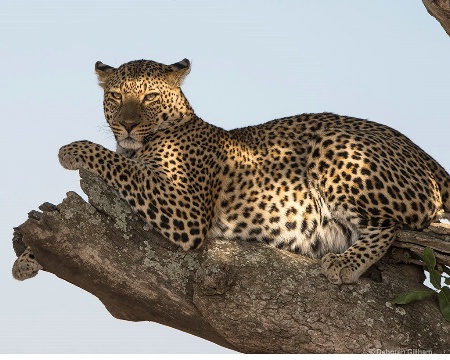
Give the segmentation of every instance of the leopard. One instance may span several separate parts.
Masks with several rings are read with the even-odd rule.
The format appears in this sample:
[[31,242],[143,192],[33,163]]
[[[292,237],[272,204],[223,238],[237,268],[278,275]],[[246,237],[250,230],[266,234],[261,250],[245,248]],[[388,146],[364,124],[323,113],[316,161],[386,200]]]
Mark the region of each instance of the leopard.
[[22,254],[16,260],[13,265],[12,272],[13,277],[17,280],[22,281],[36,276],[40,270],[44,269],[43,268],[36,259],[30,247],[26,247]]
[[117,143],[116,152],[86,140],[72,142],[59,150],[59,163],[68,170],[84,169],[97,175],[120,194],[136,213],[163,236],[186,251],[198,249],[209,239],[218,237],[232,241],[251,241],[267,244],[281,250],[320,260],[321,272],[330,283],[338,285],[354,283],[387,252],[400,229],[422,230],[450,210],[450,176],[440,164],[402,133],[388,126],[373,121],[330,113],[307,113],[276,119],[260,124],[227,130],[202,120],[194,111],[180,87],[191,70],[191,61],[185,59],[170,65],[148,60],[130,61],[116,68],[98,61],[94,66],[103,95],[104,115]]

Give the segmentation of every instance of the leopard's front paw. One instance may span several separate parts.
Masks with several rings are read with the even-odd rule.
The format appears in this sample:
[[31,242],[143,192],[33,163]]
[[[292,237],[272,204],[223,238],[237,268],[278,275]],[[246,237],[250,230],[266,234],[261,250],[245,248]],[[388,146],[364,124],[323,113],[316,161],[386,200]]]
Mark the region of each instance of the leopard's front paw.
[[329,253],[322,257],[321,264],[321,271],[331,283],[335,284],[339,284],[343,283],[347,284],[356,282],[359,278],[362,272],[361,266],[358,266],[357,261],[347,254],[337,254]]
[[76,141],[60,148],[58,156],[60,163],[65,169],[72,170],[78,170],[84,167],[83,165],[85,164],[89,148],[92,143],[88,141]]
[[37,275],[39,271],[44,268],[39,264],[35,258],[34,254],[32,253],[30,248],[27,248],[22,255],[20,255],[13,265],[12,272],[13,277],[17,280],[22,281],[33,277]]

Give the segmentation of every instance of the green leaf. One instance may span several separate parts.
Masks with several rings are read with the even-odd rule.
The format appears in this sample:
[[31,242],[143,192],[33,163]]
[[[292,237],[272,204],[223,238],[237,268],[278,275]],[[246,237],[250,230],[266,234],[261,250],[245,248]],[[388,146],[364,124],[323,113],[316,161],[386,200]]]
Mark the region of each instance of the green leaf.
[[430,297],[436,292],[432,289],[427,289],[425,290],[414,290],[410,292],[400,294],[395,297],[392,301],[393,304],[407,304],[413,301],[421,300]]
[[428,247],[425,247],[423,251],[423,255],[421,256],[424,262],[426,263],[428,270],[429,271],[435,268],[436,264],[436,261],[434,253],[432,249]]
[[447,321],[450,321],[450,288],[446,286],[445,285],[437,295],[438,300],[440,309],[444,317]]
[[450,278],[446,277],[444,277],[444,281],[446,285],[450,285]]
[[430,281],[433,286],[437,289],[441,289],[441,281],[442,277],[441,276],[442,274],[438,271],[434,269],[432,269],[429,271],[430,277]]
[[433,286],[437,289],[441,289],[441,275],[443,274],[435,269],[436,263],[435,255],[432,249],[428,247],[426,247],[425,249],[424,247],[422,258],[426,264],[427,268],[428,273],[429,271],[430,277],[430,281]]

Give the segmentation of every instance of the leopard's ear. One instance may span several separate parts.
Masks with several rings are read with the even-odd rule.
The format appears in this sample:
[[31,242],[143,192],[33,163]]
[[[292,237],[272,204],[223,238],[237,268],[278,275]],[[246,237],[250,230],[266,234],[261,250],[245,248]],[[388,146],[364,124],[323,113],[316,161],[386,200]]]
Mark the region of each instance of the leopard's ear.
[[105,88],[106,82],[108,78],[116,69],[99,61],[98,60],[95,64],[95,71],[98,77],[99,83],[99,85],[103,88]]
[[191,68],[191,64],[189,60],[185,58],[185,59],[171,65],[167,66],[168,70],[167,76],[167,80],[170,85],[174,87],[180,87],[183,82],[185,78],[189,73]]

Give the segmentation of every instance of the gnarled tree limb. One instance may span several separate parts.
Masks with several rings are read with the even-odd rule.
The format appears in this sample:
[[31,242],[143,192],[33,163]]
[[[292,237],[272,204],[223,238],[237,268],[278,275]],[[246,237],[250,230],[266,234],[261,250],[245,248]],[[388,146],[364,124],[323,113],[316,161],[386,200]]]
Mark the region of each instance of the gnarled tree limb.
[[89,198],[89,204],[74,192],[69,192],[63,202],[56,207],[45,203],[41,208],[42,212],[32,211],[27,221],[16,229],[14,244],[17,254],[22,253],[24,245],[29,246],[45,270],[88,291],[100,299],[110,313],[117,318],[134,321],[155,321],[201,337],[228,348],[247,353],[357,353],[415,349],[419,351],[450,352],[450,324],[441,316],[436,300],[430,299],[398,308],[389,301],[399,293],[422,287],[423,273],[421,266],[395,263],[385,257],[378,266],[382,278],[381,282],[362,277],[356,284],[337,286],[329,284],[320,273],[320,265],[318,261],[275,249],[260,243],[238,242],[210,239],[200,251],[184,252],[148,227],[121,199],[98,178],[84,171],[80,171],[82,188]]
[[450,37],[450,0],[422,0],[427,10],[430,15],[436,18],[436,19],[441,25]]

